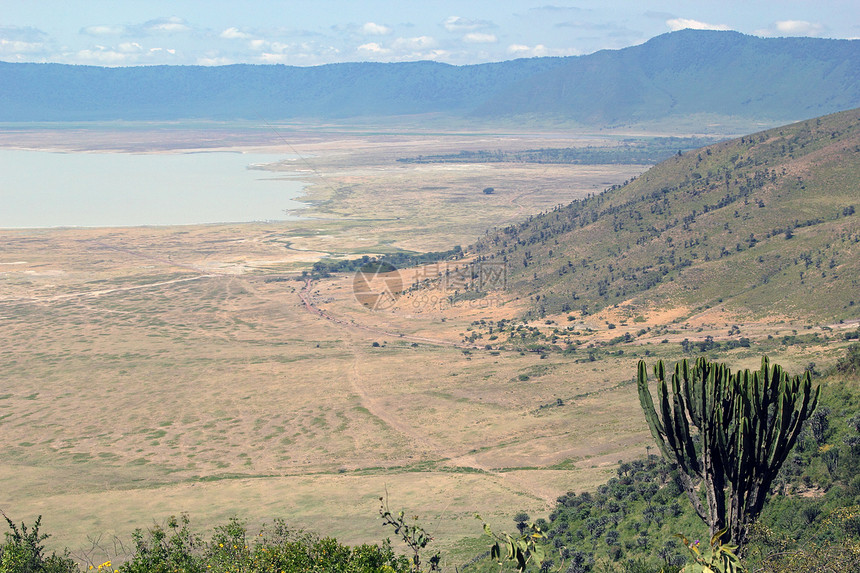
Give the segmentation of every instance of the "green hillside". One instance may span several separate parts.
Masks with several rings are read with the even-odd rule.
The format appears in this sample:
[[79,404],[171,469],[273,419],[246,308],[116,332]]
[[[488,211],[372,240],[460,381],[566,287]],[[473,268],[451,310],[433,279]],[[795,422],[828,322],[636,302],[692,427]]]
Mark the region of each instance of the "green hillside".
[[509,290],[532,301],[533,315],[578,311],[590,313],[624,301],[645,313],[650,308],[723,306],[732,311],[761,316],[815,317],[826,321],[856,317],[860,305],[860,174],[860,110],[856,109],[746,136],[678,155],[650,169],[635,181],[488,234],[472,248],[482,260],[507,261]]

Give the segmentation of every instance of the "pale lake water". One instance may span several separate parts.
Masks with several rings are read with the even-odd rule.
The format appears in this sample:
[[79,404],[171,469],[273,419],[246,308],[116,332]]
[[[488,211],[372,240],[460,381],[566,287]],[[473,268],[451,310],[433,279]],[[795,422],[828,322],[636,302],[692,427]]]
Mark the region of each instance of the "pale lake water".
[[62,153],[0,149],[0,228],[91,227],[199,224],[229,222],[278,221],[292,219],[286,212],[305,207],[292,199],[301,195],[305,184],[289,176],[248,167],[296,158],[286,155],[222,152],[151,154],[105,153]]

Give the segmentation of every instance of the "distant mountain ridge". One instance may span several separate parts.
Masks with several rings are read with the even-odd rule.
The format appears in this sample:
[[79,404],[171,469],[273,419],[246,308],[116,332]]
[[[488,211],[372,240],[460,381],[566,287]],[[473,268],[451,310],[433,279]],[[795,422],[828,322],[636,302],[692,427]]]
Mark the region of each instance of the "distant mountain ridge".
[[537,74],[488,100],[476,113],[486,115],[533,113],[571,118],[587,124],[608,124],[704,113],[775,120],[786,119],[797,120],[819,116],[860,106],[860,42],[806,38],[761,38],[730,32],[685,30],[656,37],[643,45],[616,51],[601,51],[586,57],[566,59],[561,66]]
[[172,120],[183,119],[335,119],[433,114],[483,120],[527,117],[602,126],[705,114],[788,122],[860,106],[860,41],[801,38],[761,38],[730,32],[684,30],[659,36],[639,46],[568,58],[537,58],[457,67],[436,62],[376,63],[347,63],[308,67],[264,65],[196,66],[155,66],[112,68],[55,64],[0,63],[0,121]]

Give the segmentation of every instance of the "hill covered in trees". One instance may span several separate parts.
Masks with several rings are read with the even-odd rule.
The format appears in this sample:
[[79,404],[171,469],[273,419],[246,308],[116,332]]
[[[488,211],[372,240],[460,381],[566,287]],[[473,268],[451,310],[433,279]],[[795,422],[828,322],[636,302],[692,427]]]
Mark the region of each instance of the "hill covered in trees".
[[643,312],[655,307],[704,308],[717,305],[762,316],[782,315],[830,320],[854,318],[860,301],[860,188],[860,110],[856,109],[742,137],[678,155],[650,169],[634,181],[558,208],[523,222],[489,232],[471,249],[483,260],[508,263],[508,288],[532,302],[531,316],[576,311],[588,314],[622,302]]
[[601,126],[679,118],[707,116],[713,123],[728,118],[777,124],[860,106],[860,41],[790,38],[764,39],[731,32],[685,30],[659,36],[642,45],[576,57],[526,59],[457,67],[436,62],[374,63],[343,63],[312,67],[238,65],[211,67],[191,66],[151,66],[118,68],[22,63],[0,63],[0,121],[174,120],[178,119],[253,120],[376,118],[423,114],[462,119],[570,122]]

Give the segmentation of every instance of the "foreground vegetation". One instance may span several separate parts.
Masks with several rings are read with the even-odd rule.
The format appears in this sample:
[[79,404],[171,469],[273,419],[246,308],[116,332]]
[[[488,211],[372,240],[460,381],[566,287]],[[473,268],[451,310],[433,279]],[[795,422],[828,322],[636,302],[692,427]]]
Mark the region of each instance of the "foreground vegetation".
[[[644,459],[619,462],[615,476],[594,490],[562,495],[548,518],[532,521],[524,511],[511,515],[518,533],[497,535],[487,528],[499,548],[498,540],[525,548],[505,561],[504,552],[479,555],[464,566],[442,561],[443,570],[490,571],[502,564],[507,569],[562,570],[570,573],[607,572],[640,573],[677,571],[706,552],[709,533],[689,503],[684,490],[684,480],[677,466],[651,454]],[[0,572],[9,573],[40,571],[63,573],[80,571],[79,563],[102,572],[292,571],[401,572],[437,569],[439,556],[430,556],[431,536],[401,513],[395,517],[384,504],[380,510],[384,525],[411,555],[398,555],[390,541],[349,547],[332,539],[292,529],[279,519],[252,533],[239,518],[215,527],[208,542],[192,531],[188,516],[171,517],[163,524],[134,532],[130,549],[108,555],[100,544],[80,555],[45,553],[39,519],[31,528],[5,517],[10,529],[0,550]],[[758,520],[752,526],[744,560],[747,570],[780,573],[791,571],[854,571],[860,564],[860,344],[853,344],[828,374],[817,379],[822,389],[819,406],[803,426]],[[683,531],[689,538],[676,536]]]
[[[103,573],[137,573],[258,572],[279,572],[406,573],[412,565],[407,558],[395,554],[388,543],[348,547],[329,537],[324,538],[291,529],[282,521],[276,521],[252,537],[243,523],[237,519],[216,527],[210,541],[205,541],[189,529],[189,517],[184,515],[179,518],[170,517],[164,526],[156,525],[145,531],[139,529],[133,533],[133,553],[124,563],[115,565],[111,559],[99,563],[89,562],[85,568]],[[27,573],[41,571],[48,573],[72,573],[82,570],[68,553],[59,556],[54,553],[46,555],[40,542],[46,537],[40,533],[38,520],[31,529],[9,522],[12,532],[0,550],[0,570],[4,573]]]
[[[860,565],[860,376],[860,344],[854,344],[826,376],[817,378],[822,388],[819,406],[802,427],[796,443],[777,476],[759,519],[754,523],[746,546],[744,563],[749,571],[785,572],[792,571],[855,571]],[[688,500],[680,467],[651,454],[645,459],[618,463],[617,474],[594,492],[568,493],[560,497],[548,521],[539,519],[536,523],[557,555],[553,563],[564,563],[570,573],[584,573],[592,570],[634,572],[677,570],[695,556],[675,534],[683,532],[701,548],[706,547],[710,534]],[[529,516],[519,515],[514,520],[523,523]]]

